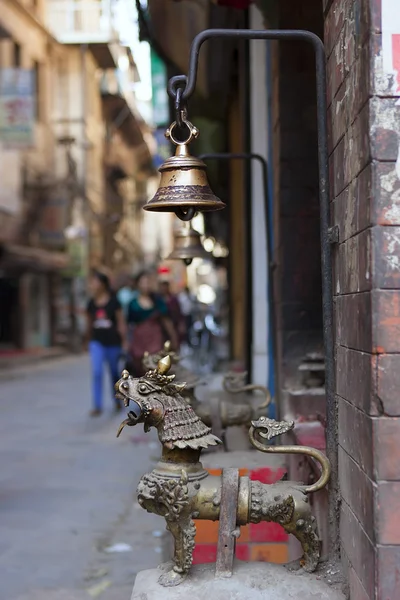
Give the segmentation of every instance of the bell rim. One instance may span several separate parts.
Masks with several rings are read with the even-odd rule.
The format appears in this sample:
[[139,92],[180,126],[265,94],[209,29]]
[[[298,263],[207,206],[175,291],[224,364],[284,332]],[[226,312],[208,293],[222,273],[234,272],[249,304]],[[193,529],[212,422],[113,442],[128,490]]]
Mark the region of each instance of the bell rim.
[[143,206],[143,210],[154,212],[175,212],[176,209],[196,208],[200,212],[213,212],[217,211],[222,210],[226,208],[226,204],[221,201],[217,203],[209,201],[210,202],[204,201],[189,201],[183,205],[181,202],[172,203],[164,201],[159,201],[152,203],[151,201]]
[[153,204],[145,204],[142,209],[151,212],[175,212],[176,209],[180,208],[185,211],[188,208],[196,208],[200,212],[214,212],[225,209],[227,205],[223,202],[217,204],[208,202],[188,202],[185,204],[178,203],[174,204],[168,204],[165,202],[156,202]]

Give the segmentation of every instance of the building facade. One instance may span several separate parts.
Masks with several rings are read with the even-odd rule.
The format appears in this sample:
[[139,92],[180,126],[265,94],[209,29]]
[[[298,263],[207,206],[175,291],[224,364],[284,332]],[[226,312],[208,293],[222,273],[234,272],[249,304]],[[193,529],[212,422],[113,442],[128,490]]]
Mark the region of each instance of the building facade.
[[48,0],[38,3],[9,0],[4,5],[0,19],[1,114],[0,143],[2,186],[0,194],[1,292],[4,304],[1,327],[1,345],[4,351],[25,350],[57,344],[75,344],[83,327],[87,277],[90,267],[106,267],[116,274],[126,271],[131,273],[141,263],[141,211],[137,209],[147,198],[147,182],[154,178],[152,163],[151,131],[137,110],[134,91],[137,71],[131,49],[121,43],[110,4],[94,2],[75,3]]

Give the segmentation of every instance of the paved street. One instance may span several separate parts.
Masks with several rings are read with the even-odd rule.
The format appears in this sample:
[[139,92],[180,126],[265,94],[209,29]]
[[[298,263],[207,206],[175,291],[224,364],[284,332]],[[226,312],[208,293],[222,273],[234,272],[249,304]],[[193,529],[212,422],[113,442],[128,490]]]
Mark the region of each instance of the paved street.
[[[161,533],[165,527],[162,519],[144,512],[138,505],[134,494],[140,475],[150,469],[159,452],[155,431],[145,435],[142,428],[125,430],[117,441],[115,434],[123,415],[113,416],[111,399],[106,405],[104,416],[94,420],[89,418],[90,400],[89,364],[86,357],[75,357],[45,363],[39,366],[27,367],[22,374],[0,382],[0,456],[1,462],[0,487],[0,600],[86,600],[91,597],[106,600],[129,600],[135,575],[140,570],[154,566],[161,560]],[[104,550],[118,543],[130,544],[132,551],[108,553]]]

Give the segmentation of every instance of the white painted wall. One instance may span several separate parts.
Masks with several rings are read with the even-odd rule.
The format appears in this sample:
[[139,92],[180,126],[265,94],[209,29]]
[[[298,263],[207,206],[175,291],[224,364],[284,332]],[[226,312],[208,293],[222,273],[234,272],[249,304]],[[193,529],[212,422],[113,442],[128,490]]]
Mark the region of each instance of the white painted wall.
[[[265,385],[268,381],[268,300],[267,249],[264,192],[261,168],[257,161],[253,161],[251,173],[252,183],[252,277],[253,305],[252,309],[253,321],[252,366],[251,382]],[[251,151],[259,154],[266,158],[268,150],[267,142],[268,136],[267,106],[267,78],[266,45],[264,41],[251,41],[250,46],[250,99],[251,121]],[[255,5],[250,6],[250,29],[264,29],[264,21],[261,13]]]

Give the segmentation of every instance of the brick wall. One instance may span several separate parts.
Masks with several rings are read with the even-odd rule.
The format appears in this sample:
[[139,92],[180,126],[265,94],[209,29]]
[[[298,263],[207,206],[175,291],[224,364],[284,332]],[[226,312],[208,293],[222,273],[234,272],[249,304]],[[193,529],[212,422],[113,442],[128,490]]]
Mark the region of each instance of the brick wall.
[[400,557],[400,523],[397,510],[400,500],[400,418],[400,403],[397,397],[400,367],[400,229],[400,183],[396,170],[399,146],[400,112],[388,78],[382,73],[381,4],[388,0],[336,0],[326,3],[325,41],[328,58],[328,93],[331,161],[332,211],[334,221],[339,227],[340,240],[335,252],[335,273],[338,419],[339,435],[339,472],[342,501],[340,519],[342,560],[348,575],[351,600],[394,600],[400,597],[400,581],[397,570]]

